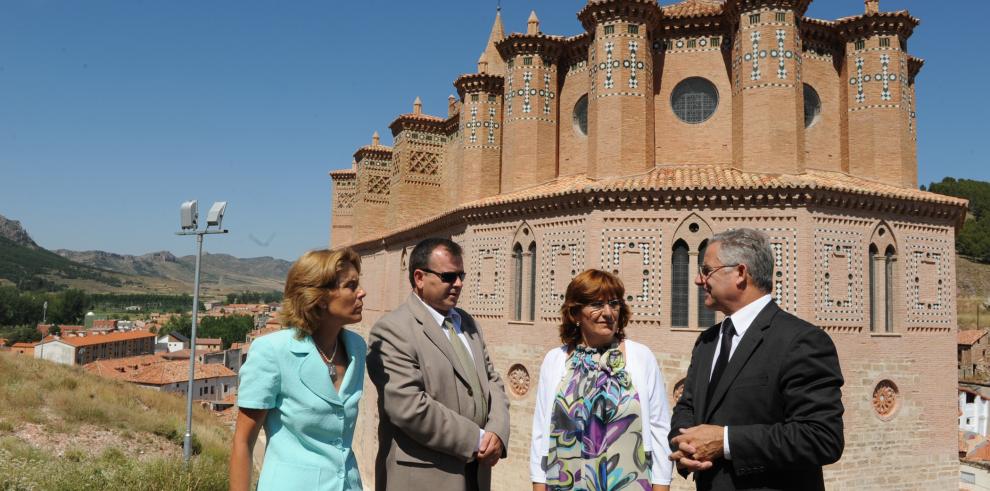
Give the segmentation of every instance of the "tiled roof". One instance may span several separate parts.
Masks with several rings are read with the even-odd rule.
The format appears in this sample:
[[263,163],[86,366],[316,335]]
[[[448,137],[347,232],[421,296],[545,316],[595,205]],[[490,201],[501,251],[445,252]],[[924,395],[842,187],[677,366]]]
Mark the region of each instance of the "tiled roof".
[[161,353],[159,354],[163,359],[170,360],[178,360],[183,359],[187,360],[190,358],[191,350],[189,349],[176,350],[178,351]]
[[[149,366],[128,377],[127,380],[131,382],[148,385],[162,385],[188,381],[189,362],[179,360],[177,361],[167,361]],[[198,380],[203,379],[221,377],[233,377],[237,374],[222,364],[208,364],[196,363],[194,379]]]
[[971,346],[974,344],[987,334],[987,329],[973,329],[971,330],[960,330],[957,334],[957,344]]
[[32,348],[37,344],[35,343],[31,343],[19,342],[11,345],[12,348]]
[[218,338],[197,338],[196,342],[198,346],[199,345],[218,345],[222,344],[222,339]]
[[[968,200],[923,191],[913,188],[905,188],[852,176],[845,173],[810,169],[803,174],[776,174],[745,172],[728,166],[710,165],[678,165],[657,167],[639,175],[593,180],[582,174],[562,177],[518,191],[489,197],[466,203],[441,215],[431,217],[390,232],[388,236],[434,222],[439,218],[459,212],[491,206],[567,196],[586,192],[657,191],[770,191],[774,192],[784,189],[827,190],[863,196],[911,200],[945,205],[966,207]],[[375,241],[383,237],[363,238],[354,243],[362,243]]]
[[867,180],[836,172],[809,170],[804,174],[767,174],[746,172],[726,166],[685,165],[660,167],[639,175],[606,179],[595,181],[583,176],[563,178],[513,193],[500,195],[468,203],[466,207],[475,207],[572,193],[576,191],[626,191],[725,190],[766,190],[788,188],[822,189],[847,192],[856,194],[916,200],[962,206],[966,204],[966,200]]
[[990,461],[990,443],[984,441],[966,455],[965,460],[979,461],[983,461],[985,462]]
[[720,15],[723,10],[723,0],[684,0],[682,2],[662,7],[662,11],[665,17],[673,18],[700,17],[714,15]]
[[[57,340],[67,344],[76,347],[90,346],[114,342],[135,340],[150,339],[154,340],[155,334],[147,332],[135,331],[129,332],[113,332],[105,334],[93,334],[85,336],[70,336],[62,337]],[[52,341],[51,339],[46,339],[46,343]]]
[[166,362],[163,358],[157,355],[140,355],[137,356],[113,359],[107,359],[95,361],[84,365],[83,369],[91,373],[108,378],[123,380],[127,380],[129,376],[151,365]]

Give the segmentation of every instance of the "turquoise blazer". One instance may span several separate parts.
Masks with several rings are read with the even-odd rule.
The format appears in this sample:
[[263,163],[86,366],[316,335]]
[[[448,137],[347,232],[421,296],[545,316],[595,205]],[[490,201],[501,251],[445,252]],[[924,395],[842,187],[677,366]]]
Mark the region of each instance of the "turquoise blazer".
[[342,333],[343,345],[349,357],[349,363],[338,393],[332,385],[328,369],[309,335],[301,340],[295,338],[296,329],[290,328],[255,339],[252,344],[245,363],[239,372],[238,407],[269,410],[263,426],[268,439],[258,490],[278,490],[311,489],[329,491],[363,490],[355,456],[351,448],[363,387],[367,346],[362,336],[345,329]]

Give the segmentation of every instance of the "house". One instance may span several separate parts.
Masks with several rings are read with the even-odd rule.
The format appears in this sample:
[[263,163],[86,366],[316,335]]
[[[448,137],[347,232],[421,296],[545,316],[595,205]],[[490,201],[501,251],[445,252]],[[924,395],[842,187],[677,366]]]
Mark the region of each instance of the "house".
[[144,354],[153,354],[154,348],[155,334],[147,332],[134,331],[130,332],[113,332],[105,334],[94,334],[71,336],[58,336],[45,339],[34,348],[34,357],[68,365],[79,365],[102,359],[120,358]]
[[159,335],[156,339],[155,352],[175,352],[180,350],[189,348],[189,339],[182,334],[176,331],[173,331],[167,334]]
[[21,355],[33,356],[34,350],[36,343],[29,343],[20,342],[16,343],[13,343],[11,347],[11,351],[16,354]]
[[971,384],[960,384],[958,389],[959,419],[959,430],[974,433],[985,438],[988,434],[988,422],[990,422],[990,387]]
[[92,326],[88,331],[98,331],[109,332],[117,330],[118,325],[118,321],[113,319],[95,319]]
[[[127,381],[163,392],[175,393],[185,395],[188,387],[189,371],[189,361],[177,361],[164,361],[160,363],[153,364],[127,376]],[[237,392],[237,374],[222,364],[204,364],[196,363],[195,368],[193,395],[196,400],[220,401]]]
[[67,325],[45,324],[37,324],[36,329],[43,336],[48,336],[52,327],[56,325],[59,329],[59,334],[63,336],[85,331],[86,327],[82,325]]
[[238,348],[234,348],[233,345],[230,349],[219,351],[205,352],[201,357],[203,363],[215,363],[223,365],[237,373],[245,358],[241,353],[247,353]]
[[988,329],[974,329],[972,330],[960,330],[957,334],[957,353],[959,380],[986,380],[990,373],[990,360],[986,357],[990,351],[990,336],[987,337]]
[[222,339],[218,338],[196,338],[196,349],[206,351],[220,351],[222,348]]

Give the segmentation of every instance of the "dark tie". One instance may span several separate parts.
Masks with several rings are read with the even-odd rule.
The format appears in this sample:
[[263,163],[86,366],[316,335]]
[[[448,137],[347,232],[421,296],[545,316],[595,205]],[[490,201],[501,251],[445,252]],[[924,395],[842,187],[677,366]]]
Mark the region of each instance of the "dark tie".
[[735,331],[731,318],[726,318],[723,322],[721,330],[721,337],[720,350],[708,387],[706,401],[710,402],[714,393],[716,387],[722,376],[729,361],[732,341]]

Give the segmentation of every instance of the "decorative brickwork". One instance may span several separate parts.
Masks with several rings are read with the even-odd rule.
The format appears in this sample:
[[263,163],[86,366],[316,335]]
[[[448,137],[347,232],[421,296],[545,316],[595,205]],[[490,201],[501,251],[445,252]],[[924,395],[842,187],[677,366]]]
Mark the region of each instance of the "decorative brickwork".
[[[357,151],[355,170],[334,172],[332,245],[348,242],[363,256],[362,283],[368,292],[360,333],[403,300],[409,292],[407,255],[411,246],[426,236],[449,236],[464,246],[466,278],[459,305],[476,318],[511,396],[512,435],[507,462],[494,468],[494,491],[530,488],[527,472],[534,371],[549,349],[559,346],[559,312],[567,284],[590,266],[618,273],[634,315],[626,333],[655,352],[670,398],[678,398],[698,333],[723,317],[704,308],[704,292],[693,284],[699,260],[713,233],[749,226],[768,233],[774,257],[772,298],[786,310],[824,329],[836,344],[844,374],[846,445],[841,461],[824,469],[827,488],[841,489],[947,489],[957,485],[955,389],[954,236],[967,214],[965,201],[917,190],[915,83],[923,62],[907,53],[907,41],[918,21],[905,12],[872,11],[831,21],[806,17],[809,0],[689,0],[661,7],[653,0],[589,0],[578,16],[586,31],[570,38],[542,33],[534,13],[525,34],[504,35],[498,17],[475,73],[458,77],[444,118],[423,114],[420,102],[393,122],[394,149],[374,144]],[[369,385],[355,442],[365,483],[373,485],[375,394]],[[805,125],[805,84],[820,100],[812,125]],[[676,90],[695,79],[707,80],[705,90]],[[675,478],[674,491],[693,489],[693,483]]]

